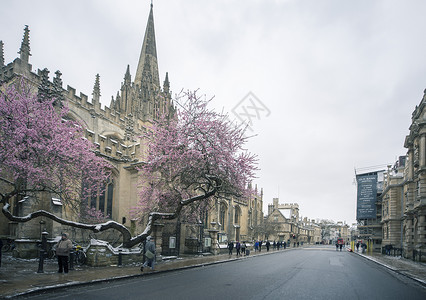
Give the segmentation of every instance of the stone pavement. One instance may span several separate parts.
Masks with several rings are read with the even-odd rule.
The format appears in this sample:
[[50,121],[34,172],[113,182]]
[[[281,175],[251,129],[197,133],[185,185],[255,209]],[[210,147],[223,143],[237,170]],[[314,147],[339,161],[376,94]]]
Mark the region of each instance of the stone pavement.
[[375,262],[391,270],[415,280],[425,286],[426,286],[426,263],[419,262],[415,262],[411,260],[403,258],[399,256],[391,256],[385,255],[378,253],[368,253],[362,254],[360,250],[359,252],[355,251],[354,253],[359,255],[367,259]]
[[[210,264],[221,263],[238,259],[235,254],[231,257],[227,254],[203,256],[185,256],[173,259],[164,260],[155,266],[155,272],[145,269],[144,273],[140,271],[140,265],[135,264],[123,266],[96,267],[82,266],[77,266],[67,274],[57,274],[57,260],[46,260],[44,266],[44,273],[37,273],[38,267],[38,259],[27,260],[12,258],[10,253],[3,253],[2,264],[0,268],[0,298],[8,299],[39,292],[64,286],[81,285],[110,280],[117,280],[125,278],[144,276],[149,276],[150,274],[174,270],[197,267]],[[391,257],[378,254],[366,255],[355,252],[355,254],[360,255],[419,282],[426,286],[426,264],[414,262],[398,257]],[[249,256],[241,258],[248,258],[259,255],[264,255],[278,253],[275,249],[267,252],[265,251],[255,253],[251,252]],[[280,251],[290,251],[303,249],[304,247],[298,248],[289,248]],[[330,247],[328,246],[307,246],[310,247]]]

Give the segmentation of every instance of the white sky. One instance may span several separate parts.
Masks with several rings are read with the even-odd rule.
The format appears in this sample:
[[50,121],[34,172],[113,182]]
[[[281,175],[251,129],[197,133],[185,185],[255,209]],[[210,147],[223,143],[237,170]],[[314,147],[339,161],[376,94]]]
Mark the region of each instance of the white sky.
[[[346,0],[263,0],[217,1],[195,0],[155,0],[154,5],[154,18],[161,83],[168,71],[173,93],[185,89],[198,89],[209,96],[215,96],[214,105],[229,112],[247,107],[247,102],[242,100],[251,91],[264,107],[252,125],[255,136],[247,147],[259,155],[261,170],[255,183],[264,189],[264,210],[274,197],[280,197],[280,203],[298,203],[301,215],[310,218],[324,218],[350,223],[355,222],[356,204],[356,188],[353,184],[355,168],[393,163],[398,156],[407,153],[403,146],[411,121],[411,114],[421,99],[426,85],[425,59],[426,55],[426,1],[402,0]],[[17,57],[25,24],[30,26],[31,63],[34,71],[48,67],[51,77],[58,68],[63,74],[64,87],[68,85],[91,97],[96,73],[100,73],[102,102],[108,105],[119,89],[128,64],[134,78],[150,7],[150,1],[75,0],[71,1],[45,0],[2,0],[0,14],[0,40],[4,41],[5,61],[9,63]]]

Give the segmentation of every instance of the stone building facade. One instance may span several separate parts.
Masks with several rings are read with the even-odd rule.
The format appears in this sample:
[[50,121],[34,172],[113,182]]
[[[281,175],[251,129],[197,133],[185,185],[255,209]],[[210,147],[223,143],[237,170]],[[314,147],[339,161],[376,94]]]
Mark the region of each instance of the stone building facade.
[[[50,82],[48,69],[33,71],[30,62],[30,31],[27,25],[24,30],[24,34],[19,53],[21,55],[9,64],[5,64],[3,50],[3,42],[0,40],[0,83],[10,83],[21,77],[26,78],[34,87],[35,91],[43,89],[49,93],[54,94],[67,104],[69,108],[68,118],[78,121],[85,127],[85,137],[96,145],[98,154],[110,162],[112,166],[112,176],[106,187],[106,192],[89,200],[87,204],[101,211],[111,219],[121,223],[130,229],[134,235],[142,229],[130,214],[130,209],[137,204],[139,176],[137,166],[145,161],[146,155],[147,136],[153,123],[163,113],[174,114],[175,108],[171,97],[169,77],[166,72],[163,82],[160,82],[154,25],[153,8],[152,3],[149,15],[138,64],[133,78],[129,64],[123,68],[124,73],[123,80],[118,86],[117,95],[113,96],[109,105],[102,108],[100,100],[101,94],[101,83],[99,73],[95,77],[92,98],[82,93],[77,94],[75,88],[68,86],[64,89],[61,77],[61,72],[57,71]],[[263,192],[258,193],[256,187],[256,192],[252,199],[244,199],[216,200],[212,208],[202,217],[204,226],[177,222],[179,230],[163,231],[170,234],[161,239],[167,247],[171,246],[170,232],[180,244],[181,253],[203,249],[212,250],[211,243],[206,243],[206,247],[200,247],[205,238],[212,236],[213,240],[226,240],[253,239],[253,227],[263,220]],[[42,229],[46,229],[52,237],[59,235],[64,230],[68,231],[73,239],[83,239],[74,228],[66,228],[49,220],[34,220],[29,223],[18,224],[10,222],[0,213],[0,236],[7,236],[23,240],[39,239]],[[61,201],[53,195],[45,195],[42,202],[43,208],[52,211],[66,219],[76,220],[77,216],[62,207]],[[15,199],[12,205],[12,212],[21,216],[24,212],[39,208],[28,199]],[[190,241],[196,239],[196,244]]]
[[[412,114],[412,121],[409,134],[406,136],[404,146],[407,150],[407,155],[399,157],[393,166],[389,165],[387,170],[384,174],[383,189],[378,197],[378,201],[381,235],[381,247],[373,250],[382,250],[388,245],[392,245],[396,252],[407,258],[426,261],[426,236],[426,90],[421,101]],[[362,235],[362,227],[358,225],[359,235]]]
[[404,197],[401,204],[404,212],[402,219],[403,221],[402,236],[403,247],[406,257],[413,258],[419,258],[419,253],[423,253],[422,260],[426,260],[426,223],[426,89],[421,101],[412,114],[412,123],[409,129],[410,131],[405,140],[404,146],[407,150],[406,164],[404,172]]
[[[167,72],[162,87],[160,83],[156,51],[153,15],[152,5],[151,7],[139,61],[134,81],[130,73],[130,65],[125,68],[124,77],[116,97],[112,97],[110,106],[102,108],[100,101],[101,92],[99,73],[95,77],[91,100],[83,93],[77,95],[75,89],[69,86],[65,90],[62,85],[61,73],[57,70],[51,83],[49,79],[49,71],[45,68],[34,73],[29,62],[30,53],[29,30],[27,25],[24,30],[24,35],[19,52],[21,56],[5,66],[2,58],[1,63],[0,81],[9,83],[20,77],[25,77],[35,88],[48,90],[50,94],[59,90],[59,94],[63,101],[67,103],[69,109],[68,118],[77,121],[85,127],[85,137],[97,146],[97,154],[109,161],[112,166],[112,176],[106,187],[106,192],[100,196],[92,197],[87,204],[101,211],[111,218],[127,226],[131,226],[130,208],[137,203],[137,194],[138,174],[136,169],[137,165],[144,162],[146,142],[143,136],[149,131],[153,121],[162,113],[168,111],[172,114],[174,109],[172,103]],[[63,218],[75,219],[76,215],[71,215],[65,209],[61,211]],[[51,226],[50,231],[54,235],[60,233]],[[19,201],[13,204],[16,213],[18,209]],[[0,54],[3,58],[3,46]],[[20,223],[19,227],[28,226]]]
[[273,203],[268,206],[268,214],[265,218],[265,222],[274,225],[274,233],[268,236],[268,240],[280,241],[289,243],[310,244],[315,244],[321,241],[321,227],[313,221],[306,218],[301,219],[299,216],[299,205],[296,203],[290,203],[280,204],[278,198],[273,198]]
[[405,158],[403,155],[393,167],[392,169],[390,165],[384,175],[384,180],[383,191],[380,197],[382,204],[381,218],[382,230],[382,247],[386,245],[391,245],[394,247],[402,248],[403,241],[402,240],[402,219],[403,215],[401,207],[402,201],[404,197],[404,181]]

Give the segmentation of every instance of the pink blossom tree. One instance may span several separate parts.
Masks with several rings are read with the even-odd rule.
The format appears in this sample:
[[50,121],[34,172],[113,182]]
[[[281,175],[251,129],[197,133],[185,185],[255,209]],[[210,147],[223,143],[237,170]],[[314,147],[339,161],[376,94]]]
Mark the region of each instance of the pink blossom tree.
[[244,129],[230,121],[227,115],[220,113],[208,108],[210,101],[194,92],[188,92],[182,94],[175,100],[179,105],[175,118],[161,118],[152,128],[146,163],[141,166],[140,170],[141,186],[140,201],[134,212],[138,216],[147,211],[151,211],[145,231],[141,236],[134,238],[138,240],[143,239],[151,230],[151,226],[154,221],[160,219],[174,219],[183,213],[188,216],[197,215],[198,211],[206,208],[213,197],[247,197],[250,192],[247,188],[249,182],[254,178],[257,167],[257,158],[244,148],[248,138],[244,135]]
[[93,144],[83,137],[83,128],[76,122],[66,118],[68,111],[66,107],[54,106],[55,99],[40,99],[32,90],[30,84],[26,83],[24,79],[17,79],[13,84],[0,86],[0,203],[3,204],[2,212],[9,220],[19,222],[26,222],[37,217],[44,216],[62,224],[97,231],[115,228],[123,232],[127,229],[119,223],[109,222],[98,225],[78,223],[63,219],[45,210],[38,210],[26,216],[20,216],[12,215],[10,208],[11,200],[16,196],[29,196],[36,199],[43,193],[49,193],[53,196],[60,197],[63,204],[79,213],[87,211],[100,219],[99,215],[85,207],[84,200],[98,190],[109,176],[109,165],[106,161],[95,154]]
[[244,130],[228,120],[227,116],[208,109],[209,102],[195,93],[188,92],[175,100],[181,105],[174,118],[164,117],[154,124],[149,139],[149,149],[146,163],[141,166],[140,173],[142,188],[138,205],[133,212],[140,216],[150,212],[146,229],[134,238],[125,226],[112,220],[92,225],[93,220],[104,221],[97,211],[89,210],[87,216],[92,222],[81,223],[63,219],[45,210],[38,210],[26,216],[15,216],[10,211],[10,200],[17,195],[36,197],[39,193],[48,192],[60,196],[65,205],[81,207],[85,198],[93,194],[108,177],[108,163],[94,153],[94,145],[83,137],[83,128],[74,121],[66,120],[67,109],[52,105],[56,99],[39,99],[23,81],[13,85],[0,87],[0,200],[3,205],[2,212],[11,221],[24,222],[43,216],[65,225],[99,232],[109,229],[119,230],[123,238],[123,247],[130,248],[145,240],[152,230],[153,223],[160,219],[173,219],[184,213],[191,216],[199,209],[205,208],[213,197],[245,196],[247,184],[253,177],[256,170],[256,156],[247,152],[244,148],[247,139],[244,135]]

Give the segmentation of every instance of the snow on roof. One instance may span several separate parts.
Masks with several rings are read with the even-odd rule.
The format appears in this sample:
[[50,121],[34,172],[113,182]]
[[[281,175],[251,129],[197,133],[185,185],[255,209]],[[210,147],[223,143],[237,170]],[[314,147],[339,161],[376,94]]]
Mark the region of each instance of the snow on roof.
[[29,197],[30,196],[25,196],[24,198],[18,201],[18,203],[21,203],[26,201]]
[[55,205],[62,206],[62,202],[61,199],[55,198],[53,198],[51,199],[53,204]]
[[291,215],[291,210],[290,208],[287,208],[283,209],[279,209],[280,213],[287,219],[290,219]]
[[[91,246],[103,246],[107,248],[113,253],[116,255],[118,255],[119,253],[126,254],[139,253],[143,250],[141,248],[137,247],[132,248],[132,249],[116,247],[115,249],[111,244],[107,243],[109,242],[103,241],[104,240],[91,239],[89,244],[87,248],[88,250],[90,247]],[[104,252],[106,250],[104,250],[100,252]]]

